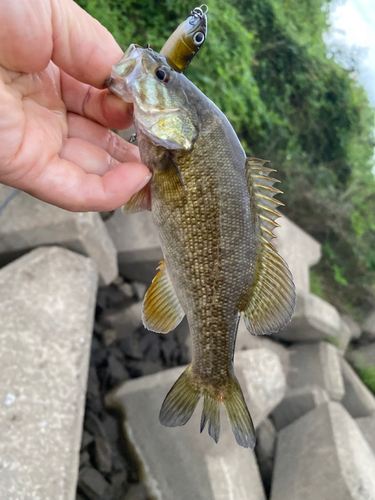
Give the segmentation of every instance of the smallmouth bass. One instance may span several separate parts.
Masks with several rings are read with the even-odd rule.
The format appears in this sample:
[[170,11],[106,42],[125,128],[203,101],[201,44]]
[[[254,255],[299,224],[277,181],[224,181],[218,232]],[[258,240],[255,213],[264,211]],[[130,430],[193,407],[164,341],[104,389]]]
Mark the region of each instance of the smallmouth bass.
[[182,426],[189,420],[200,398],[204,398],[201,422],[201,432],[207,423],[209,434],[217,443],[220,431],[220,403],[223,403],[237,443],[252,450],[255,445],[254,427],[240,386],[234,374],[233,361],[238,323],[242,312],[248,330],[255,335],[270,334],[281,329],[290,321],[295,305],[295,290],[290,270],[270,242],[279,212],[275,208],[282,204],[272,197],[281,192],[272,186],[276,180],[269,176],[272,171],[263,160],[247,157],[232,127],[226,117],[193,83],[168,65],[166,58],[148,48],[131,45],[119,63],[113,66],[109,87],[112,92],[134,105],[134,119],[142,162],[154,173],[149,185],[133,196],[124,207],[125,213],[140,210],[150,190],[152,211],[161,242],[164,258],[144,300],[143,319],[145,327],[156,332],[167,333],[177,326],[186,314],[193,341],[193,361],[175,383],[163,402],[159,417],[162,424],[168,426]]

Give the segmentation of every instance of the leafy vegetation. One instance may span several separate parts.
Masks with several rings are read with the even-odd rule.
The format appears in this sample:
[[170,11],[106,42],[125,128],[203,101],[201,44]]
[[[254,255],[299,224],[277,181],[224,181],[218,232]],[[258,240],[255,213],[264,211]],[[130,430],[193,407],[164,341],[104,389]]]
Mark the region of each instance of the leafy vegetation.
[[[372,172],[374,140],[374,111],[369,105],[365,92],[355,79],[355,68],[345,68],[328,55],[321,35],[327,28],[327,2],[316,0],[217,0],[209,5],[209,28],[207,42],[187,72],[187,76],[225,112],[249,154],[270,159],[282,182],[286,214],[322,243],[324,257],[313,273],[319,278],[319,294],[341,309],[357,315],[366,310],[368,297],[375,292],[375,180]],[[185,0],[167,0],[136,2],[132,0],[78,0],[79,4],[109,29],[124,49],[131,43],[148,44],[158,51],[168,36],[195,5]]]
[[375,396],[375,366],[371,366],[360,369],[359,374],[362,380],[372,392]]

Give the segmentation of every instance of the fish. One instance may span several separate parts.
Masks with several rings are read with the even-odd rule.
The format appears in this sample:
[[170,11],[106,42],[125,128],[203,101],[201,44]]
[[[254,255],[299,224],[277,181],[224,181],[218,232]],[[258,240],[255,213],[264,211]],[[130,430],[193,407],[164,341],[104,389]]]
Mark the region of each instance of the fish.
[[175,328],[186,315],[193,341],[192,361],[167,394],[160,411],[159,420],[165,426],[182,426],[189,421],[199,400],[203,398],[200,431],[208,425],[208,433],[217,443],[220,435],[220,404],[224,407],[237,443],[243,447],[253,449],[255,445],[254,426],[242,390],[234,372],[234,350],[238,325],[241,314],[250,333],[256,336],[275,333],[289,323],[295,307],[295,288],[289,268],[270,241],[274,237],[275,219],[281,216],[277,209],[282,203],[274,198],[280,191],[273,186],[277,180],[270,176],[273,171],[265,160],[247,156],[231,124],[217,106],[188,79],[169,65],[166,58],[151,49],[132,44],[119,62],[113,66],[109,86],[112,92],[133,105],[141,160],[152,172],[151,182],[124,205],[124,212],[135,212],[142,208],[145,199],[151,192],[151,209],[160,240],[164,258],[144,298],[142,316],[145,328],[156,332],[167,333]]
[[207,33],[207,15],[208,7],[204,4],[192,10],[190,16],[182,23],[175,30],[165,43],[160,52],[161,55],[165,56],[169,65],[176,71],[181,73],[185,71],[188,66],[205,41]]

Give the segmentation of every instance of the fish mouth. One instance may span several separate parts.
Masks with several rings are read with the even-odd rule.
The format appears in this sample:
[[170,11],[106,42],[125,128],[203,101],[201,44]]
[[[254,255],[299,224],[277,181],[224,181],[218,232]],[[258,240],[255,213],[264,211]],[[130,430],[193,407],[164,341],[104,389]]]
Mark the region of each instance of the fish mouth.
[[131,84],[137,76],[137,73],[141,70],[140,65],[141,55],[144,50],[141,46],[135,44],[131,44],[122,57],[119,62],[113,65],[110,77],[106,80],[105,84],[108,89],[116,95],[124,100],[124,101],[132,103],[134,99],[131,92]]

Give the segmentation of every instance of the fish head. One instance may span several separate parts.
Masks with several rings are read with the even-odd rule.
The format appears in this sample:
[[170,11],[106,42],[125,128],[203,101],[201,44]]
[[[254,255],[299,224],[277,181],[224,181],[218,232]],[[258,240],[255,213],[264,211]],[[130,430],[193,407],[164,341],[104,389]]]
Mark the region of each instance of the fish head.
[[111,76],[107,83],[107,87],[126,102],[133,103],[134,111],[134,122],[138,132],[145,134],[155,144],[171,150],[177,149],[190,150],[199,132],[198,120],[195,108],[189,102],[186,90],[188,80],[169,66],[165,57],[155,52],[149,48],[145,49],[137,45],[132,44],[124,54],[121,60],[113,66]]
[[187,67],[205,41],[207,32],[207,19],[206,14],[200,7],[193,10],[188,18],[182,23],[178,27],[167,40],[160,53],[166,57],[168,62],[172,68],[179,72],[183,72]]

